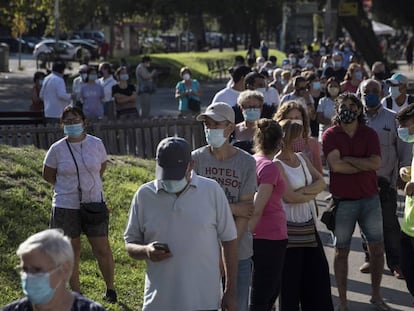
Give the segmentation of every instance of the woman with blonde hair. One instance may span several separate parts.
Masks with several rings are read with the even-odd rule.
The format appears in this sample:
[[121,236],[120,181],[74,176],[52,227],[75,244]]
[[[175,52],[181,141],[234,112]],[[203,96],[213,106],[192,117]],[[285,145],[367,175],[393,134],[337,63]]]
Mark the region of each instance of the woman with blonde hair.
[[286,214],[288,235],[288,241],[282,278],[281,297],[281,311],[314,310],[320,310],[329,311],[333,310],[330,285],[329,268],[322,244],[317,231],[315,223],[317,219],[314,200],[317,194],[324,190],[326,184],[322,176],[303,153],[294,153],[293,144],[302,134],[305,129],[303,122],[297,119],[284,119],[279,122],[282,128],[283,135],[283,143],[282,148],[275,158],[276,163],[283,176],[286,183],[286,189],[283,195],[282,203]]
[[274,118],[278,122],[285,119],[298,120],[302,122],[303,128],[302,135],[295,140],[292,144],[294,152],[303,152],[311,162],[316,169],[322,174],[322,164],[320,150],[318,141],[314,138],[310,136],[310,123],[307,111],[305,109],[302,104],[296,101],[288,101],[280,106]]

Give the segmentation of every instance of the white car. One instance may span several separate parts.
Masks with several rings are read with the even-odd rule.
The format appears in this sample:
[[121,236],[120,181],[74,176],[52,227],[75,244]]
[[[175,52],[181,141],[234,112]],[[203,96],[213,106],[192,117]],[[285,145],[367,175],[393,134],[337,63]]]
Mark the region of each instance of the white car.
[[33,52],[35,58],[42,61],[45,60],[50,59],[50,57],[56,57],[60,58],[64,60],[79,60],[85,57],[92,57],[89,51],[85,49],[80,46],[75,46],[67,41],[58,41],[56,47],[56,41],[52,39],[48,39],[42,41],[35,45]]

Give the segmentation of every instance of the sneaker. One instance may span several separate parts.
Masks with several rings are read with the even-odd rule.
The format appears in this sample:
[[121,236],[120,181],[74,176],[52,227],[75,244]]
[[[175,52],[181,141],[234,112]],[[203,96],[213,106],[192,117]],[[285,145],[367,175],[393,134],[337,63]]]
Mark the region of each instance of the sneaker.
[[105,301],[111,303],[116,303],[117,301],[117,295],[115,290],[111,289],[107,289],[106,294],[104,298]]
[[370,273],[370,263],[368,262],[364,262],[363,266],[362,264],[361,267],[359,269],[361,273]]
[[392,270],[391,268],[391,271],[394,277],[396,277],[398,279],[404,279],[404,277],[399,267],[400,266],[395,266],[395,268],[394,266]]

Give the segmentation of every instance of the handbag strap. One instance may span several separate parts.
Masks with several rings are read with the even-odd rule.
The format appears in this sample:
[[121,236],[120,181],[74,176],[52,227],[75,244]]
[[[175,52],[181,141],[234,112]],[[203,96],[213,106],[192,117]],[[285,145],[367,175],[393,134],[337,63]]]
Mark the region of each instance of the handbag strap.
[[80,202],[82,202],[82,193],[80,183],[79,171],[76,159],[75,158],[69,143],[67,139],[66,138],[66,143],[70,152],[76,167],[77,176],[78,180],[78,190],[79,194]]
[[306,172],[302,161],[303,159],[300,155],[296,155],[298,156],[301,167],[304,174],[305,180],[305,185],[308,186],[309,184]]

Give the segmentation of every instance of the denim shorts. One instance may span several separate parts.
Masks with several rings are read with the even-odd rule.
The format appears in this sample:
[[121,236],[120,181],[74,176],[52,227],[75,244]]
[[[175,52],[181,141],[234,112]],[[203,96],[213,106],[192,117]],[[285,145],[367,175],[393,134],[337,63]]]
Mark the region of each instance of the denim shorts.
[[55,207],[52,210],[50,221],[50,228],[58,228],[63,230],[65,235],[71,238],[79,238],[82,232],[89,237],[108,237],[108,227],[109,223],[106,221],[96,225],[86,225],[82,223],[79,209],[71,209]]
[[379,195],[373,196],[357,200],[344,200],[340,201],[337,207],[336,216],[335,234],[336,238],[336,248],[346,248],[350,247],[352,237],[357,221],[366,238],[368,243],[376,243],[383,242],[383,225],[381,207],[379,197]]

